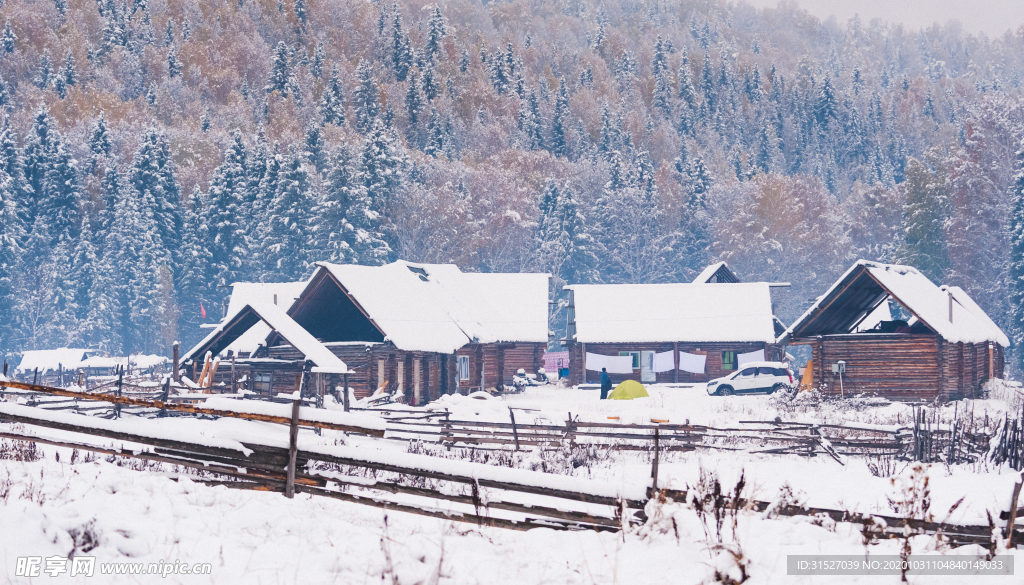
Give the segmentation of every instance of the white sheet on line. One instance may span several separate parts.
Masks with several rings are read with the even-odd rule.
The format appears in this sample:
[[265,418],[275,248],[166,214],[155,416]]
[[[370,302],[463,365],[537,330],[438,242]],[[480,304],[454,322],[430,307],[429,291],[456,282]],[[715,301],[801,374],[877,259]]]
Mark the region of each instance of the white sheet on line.
[[752,362],[766,361],[765,358],[764,350],[762,349],[751,352],[738,354],[737,359],[738,363],[738,367],[742,368],[745,363]]
[[630,374],[633,372],[632,361],[632,356],[609,356],[587,352],[586,355],[586,370],[601,371],[602,368],[607,368],[607,373]]
[[673,371],[675,368],[674,355],[674,351],[666,351],[668,352],[657,353],[653,354],[653,359],[652,370],[655,372],[662,372]]
[[707,355],[693,354],[681,351],[679,354],[679,369],[687,372],[701,374],[705,372]]

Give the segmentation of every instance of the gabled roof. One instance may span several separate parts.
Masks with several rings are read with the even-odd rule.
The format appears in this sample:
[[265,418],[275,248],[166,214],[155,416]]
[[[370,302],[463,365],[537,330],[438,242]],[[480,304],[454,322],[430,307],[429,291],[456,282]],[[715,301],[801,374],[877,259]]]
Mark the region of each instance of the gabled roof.
[[[299,282],[273,283],[260,283],[240,282],[232,284],[232,293],[230,298],[226,318],[234,315],[246,305],[251,303],[266,304],[273,304],[287,311],[308,284],[304,281]],[[237,354],[241,352],[252,354],[260,344],[264,343],[271,331],[270,327],[261,320],[223,350],[232,350]]]
[[47,350],[30,350],[23,352],[21,361],[15,370],[20,373],[31,372],[38,368],[41,375],[51,369],[55,371],[61,366],[65,371],[76,369],[83,360],[87,358],[89,353],[94,353],[90,350],[74,348],[60,348]]
[[769,285],[765,283],[707,284],[671,284],[570,285],[564,288],[573,291],[573,306],[575,317],[575,341],[584,343],[645,342],[758,342],[773,343],[776,337]]
[[1009,345],[1009,340],[999,328],[963,290],[957,287],[939,287],[913,267],[859,260],[780,337],[779,341],[823,335],[850,333],[883,302],[892,297],[910,312],[916,320],[949,342],[978,343],[993,341],[1005,347]]
[[232,314],[184,356],[184,361],[203,359],[207,352],[217,355],[254,326],[261,321],[283,338],[317,366],[314,371],[329,373],[347,373],[348,369],[345,363],[332,353],[276,305],[254,301],[243,306]]
[[385,266],[368,266],[319,263],[311,282],[319,279],[321,271],[327,271],[384,337],[401,350],[451,353],[469,343],[518,342],[547,342],[548,274],[525,273],[493,274],[463,273],[453,264],[421,264],[399,261]]
[[739,283],[740,281],[736,275],[728,266],[726,262],[718,262],[708,266],[693,280],[693,284],[718,283]]

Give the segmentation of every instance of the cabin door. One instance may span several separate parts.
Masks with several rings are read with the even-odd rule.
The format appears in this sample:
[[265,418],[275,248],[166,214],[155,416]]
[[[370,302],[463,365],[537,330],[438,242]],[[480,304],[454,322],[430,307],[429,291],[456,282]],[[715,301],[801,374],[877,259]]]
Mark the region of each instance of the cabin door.
[[653,368],[654,351],[642,351],[640,356],[641,382],[648,383],[656,383],[657,375]]

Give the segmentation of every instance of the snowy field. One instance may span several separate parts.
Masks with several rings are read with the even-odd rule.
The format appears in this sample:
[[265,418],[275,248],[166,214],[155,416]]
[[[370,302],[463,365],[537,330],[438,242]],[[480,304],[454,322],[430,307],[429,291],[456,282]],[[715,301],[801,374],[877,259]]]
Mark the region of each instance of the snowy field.
[[[416,516],[301,494],[291,501],[276,493],[240,491],[171,479],[172,469],[156,464],[78,454],[73,463],[70,450],[41,445],[42,458],[31,462],[10,460],[26,448],[2,440],[0,470],[0,583],[80,582],[85,583],[403,583],[714,583],[716,572],[738,579],[744,571],[751,583],[899,583],[899,577],[803,577],[786,575],[786,554],[892,555],[900,552],[898,539],[865,546],[859,526],[806,517],[776,518],[742,510],[721,524],[683,504],[648,504],[648,523],[623,533],[566,532],[544,529],[521,532]],[[517,409],[517,422],[563,423],[570,412],[581,420],[647,423],[652,418],[711,425],[733,425],[742,420],[806,420],[886,425],[906,423],[911,408],[894,404],[787,402],[774,397],[708,397],[702,389],[652,386],[650,399],[599,402],[597,391],[540,387],[521,394],[485,400],[449,396],[425,408],[450,410],[454,418],[507,421],[509,405]],[[729,492],[743,474],[745,498],[776,500],[783,489],[790,493],[787,502],[896,516],[893,503],[905,498],[915,469],[902,463],[894,467],[895,478],[874,475],[864,458],[850,457],[845,467],[830,458],[699,451],[665,454],[659,473],[662,487],[691,489],[715,476]],[[984,523],[987,510],[995,516],[1006,508],[1017,472],[979,463],[950,466],[934,464],[916,472],[919,487],[927,474],[932,513],[937,521]],[[96,557],[97,566],[112,562],[152,563],[181,561],[212,564],[211,575],[52,577],[25,578],[14,576],[18,556],[65,556],[75,550]],[[616,484],[650,477],[650,461],[643,453],[612,453],[565,472]],[[973,409],[974,417],[998,417],[1020,407],[1015,389],[991,399],[948,406],[950,420],[954,409]],[[347,437],[327,430],[321,438],[303,430],[302,442],[342,442],[362,448],[405,452],[410,447],[403,442]],[[973,555],[985,552],[978,546],[949,549],[931,536],[918,536],[910,540],[913,554]],[[287,437],[286,427],[230,420],[275,439]],[[514,455],[513,466],[535,468],[549,456],[529,451]],[[965,577],[910,577],[915,583],[964,583]],[[983,583],[1021,583],[1019,576],[974,578]]]

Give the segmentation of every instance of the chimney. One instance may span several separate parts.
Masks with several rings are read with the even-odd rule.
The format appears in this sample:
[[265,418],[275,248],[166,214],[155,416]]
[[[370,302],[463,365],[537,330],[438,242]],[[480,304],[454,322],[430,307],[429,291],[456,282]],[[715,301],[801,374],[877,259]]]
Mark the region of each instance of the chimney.
[[953,321],[953,304],[954,306],[953,296],[951,291],[947,290],[948,298],[948,314],[950,323],[954,322]]

